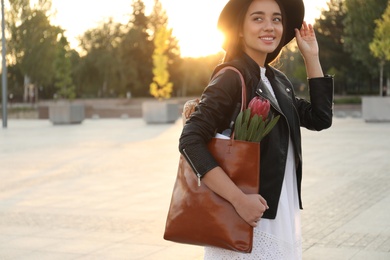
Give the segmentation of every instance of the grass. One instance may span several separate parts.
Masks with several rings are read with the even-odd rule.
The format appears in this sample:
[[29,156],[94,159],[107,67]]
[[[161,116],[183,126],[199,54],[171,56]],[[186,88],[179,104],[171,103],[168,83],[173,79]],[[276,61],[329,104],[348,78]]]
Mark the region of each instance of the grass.
[[336,104],[361,104],[362,102],[361,97],[359,96],[343,96],[339,97],[335,97],[334,102]]

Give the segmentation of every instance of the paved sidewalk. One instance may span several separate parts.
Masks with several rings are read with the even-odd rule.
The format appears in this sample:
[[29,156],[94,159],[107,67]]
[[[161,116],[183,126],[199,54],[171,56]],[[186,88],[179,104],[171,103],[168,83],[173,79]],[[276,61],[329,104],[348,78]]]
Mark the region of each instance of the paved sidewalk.
[[[80,125],[64,126],[53,126],[46,120],[9,120],[7,129],[0,129],[0,260],[7,259],[151,259],[202,259],[203,251],[201,247],[176,244],[163,240],[162,236],[178,161],[177,143],[181,128],[180,121],[172,125],[147,125],[140,119],[101,119],[97,120],[87,120]],[[304,207],[302,214],[304,260],[339,259],[390,259],[390,124],[366,124],[361,118],[335,118],[333,128],[322,132],[303,131],[304,167],[303,191]]]

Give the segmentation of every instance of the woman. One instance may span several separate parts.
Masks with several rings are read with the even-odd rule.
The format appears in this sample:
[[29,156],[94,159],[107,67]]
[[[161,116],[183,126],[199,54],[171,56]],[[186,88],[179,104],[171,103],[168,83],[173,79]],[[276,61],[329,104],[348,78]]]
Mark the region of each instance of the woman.
[[[225,35],[224,48],[226,52],[224,62],[215,69],[214,74],[225,66],[235,66],[244,77],[247,89],[247,102],[257,95],[270,100],[272,114],[281,116],[273,130],[261,141],[260,186],[259,194],[244,194],[226,175],[208,151],[206,145],[216,132],[220,133],[228,127],[234,109],[241,99],[241,83],[238,73],[228,69],[213,79],[204,91],[200,103],[184,127],[180,140],[179,149],[201,177],[203,183],[233,205],[239,215],[250,225],[254,227],[254,241],[252,254],[245,254],[217,248],[205,248],[205,259],[302,259],[299,209],[302,208],[301,197],[302,161],[300,126],[319,131],[330,127],[332,122],[333,78],[329,76],[324,76],[320,65],[318,45],[312,26],[303,22],[304,8],[302,0],[230,0],[221,12],[218,24],[219,28]],[[285,45],[295,37],[305,62],[310,92],[310,102],[296,97],[291,83],[283,73],[270,66]]]

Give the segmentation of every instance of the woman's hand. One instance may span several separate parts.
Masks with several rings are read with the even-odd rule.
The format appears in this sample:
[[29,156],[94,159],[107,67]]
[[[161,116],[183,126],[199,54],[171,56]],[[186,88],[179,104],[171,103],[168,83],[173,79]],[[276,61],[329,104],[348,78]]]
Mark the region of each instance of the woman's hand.
[[321,66],[319,59],[319,48],[314,30],[311,24],[307,25],[304,21],[300,30],[295,29],[296,39],[299,49],[304,59],[306,65],[306,69],[308,78],[324,77]]
[[257,194],[243,194],[233,205],[239,215],[250,225],[254,227],[256,227],[258,223],[263,215],[263,214],[268,208],[268,206],[266,200],[261,196]]
[[296,38],[298,46],[304,58],[317,57],[319,53],[319,49],[315,33],[312,25],[311,24],[307,25],[308,24],[304,21],[301,30],[295,29],[296,34]]
[[209,171],[203,178],[203,183],[209,187],[213,191],[217,194],[231,203],[239,215],[251,226],[256,227],[258,222],[262,216],[265,211],[268,207],[266,200],[258,194],[246,194],[234,184],[234,183],[223,170],[221,167],[216,167]]

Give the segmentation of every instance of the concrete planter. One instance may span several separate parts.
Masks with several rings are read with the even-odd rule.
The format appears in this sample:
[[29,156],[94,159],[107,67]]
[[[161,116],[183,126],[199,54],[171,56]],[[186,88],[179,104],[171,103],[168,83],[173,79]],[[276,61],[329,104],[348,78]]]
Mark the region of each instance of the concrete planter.
[[367,122],[390,122],[390,97],[381,97],[377,96],[379,97],[363,97],[362,100],[362,113],[363,119]]
[[61,101],[49,105],[49,119],[54,125],[67,124],[80,124],[85,118],[85,108],[83,104],[73,103],[71,102]]
[[172,123],[176,121],[178,119],[179,115],[178,105],[176,102],[168,101],[159,101],[156,100],[152,101],[147,101],[142,104],[142,110],[143,118],[147,124],[157,124]]

